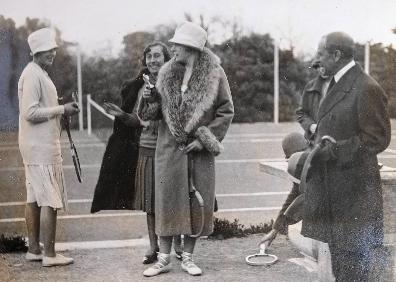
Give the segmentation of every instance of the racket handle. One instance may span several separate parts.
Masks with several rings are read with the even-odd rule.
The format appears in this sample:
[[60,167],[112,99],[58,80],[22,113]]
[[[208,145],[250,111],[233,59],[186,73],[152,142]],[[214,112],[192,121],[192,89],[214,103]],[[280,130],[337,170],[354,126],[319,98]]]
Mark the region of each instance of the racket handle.
[[204,206],[204,201],[201,195],[198,191],[195,191],[195,195],[199,203],[199,206],[202,207]]

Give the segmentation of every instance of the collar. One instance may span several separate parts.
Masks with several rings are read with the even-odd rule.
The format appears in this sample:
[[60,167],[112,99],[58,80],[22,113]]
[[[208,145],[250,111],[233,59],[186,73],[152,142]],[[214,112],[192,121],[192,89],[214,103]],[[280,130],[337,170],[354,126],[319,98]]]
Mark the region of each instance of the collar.
[[336,83],[337,83],[346,72],[354,66],[356,65],[355,61],[353,59],[340,70],[334,75],[334,79]]
[[31,64],[35,67],[40,71],[44,73],[45,75],[49,77],[48,72],[40,66],[37,62],[33,61],[31,61]]

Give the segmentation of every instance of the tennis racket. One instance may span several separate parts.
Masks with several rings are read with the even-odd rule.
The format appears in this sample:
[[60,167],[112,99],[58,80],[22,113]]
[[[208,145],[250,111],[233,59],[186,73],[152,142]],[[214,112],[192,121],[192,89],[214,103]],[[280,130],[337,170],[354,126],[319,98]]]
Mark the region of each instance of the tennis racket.
[[254,254],[246,257],[245,260],[248,265],[257,266],[269,266],[277,262],[279,258],[275,255],[270,254],[266,253],[266,246],[265,244],[261,244],[259,253]]
[[[71,137],[70,130],[69,122],[68,121],[64,123],[66,124],[67,122],[67,126],[65,126],[68,137],[70,145],[70,149],[73,163],[78,181],[81,183],[82,183],[82,172],[81,168],[78,154],[74,143]],[[67,119],[67,117],[63,117],[66,119]]]
[[[82,184],[82,172],[78,155],[77,150],[71,136],[70,129],[70,118],[64,115],[61,120],[62,120],[63,126],[65,129],[67,133],[69,141],[71,154],[73,163],[78,181]],[[73,92],[72,95],[73,101],[77,102],[77,96],[75,92]],[[63,103],[63,97],[59,97],[58,101],[61,106]]]
[[189,193],[190,208],[191,224],[191,229],[193,234],[189,235],[191,237],[196,238],[202,235],[204,224],[204,201],[202,196],[195,186],[194,179],[194,161],[191,152],[188,156],[188,171]]

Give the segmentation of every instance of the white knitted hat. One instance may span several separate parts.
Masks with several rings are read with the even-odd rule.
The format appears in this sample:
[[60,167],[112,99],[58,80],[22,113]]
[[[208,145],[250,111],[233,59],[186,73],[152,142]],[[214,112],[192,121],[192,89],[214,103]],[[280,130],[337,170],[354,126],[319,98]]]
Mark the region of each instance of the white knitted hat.
[[53,31],[49,28],[42,28],[30,34],[28,38],[28,43],[30,48],[33,55],[39,52],[47,51],[58,47],[55,41],[55,37]]
[[204,47],[207,40],[207,33],[203,28],[198,25],[191,22],[185,22],[180,26],[176,29],[175,33],[172,39],[168,40],[170,42],[183,45],[197,49],[201,51],[202,51]]

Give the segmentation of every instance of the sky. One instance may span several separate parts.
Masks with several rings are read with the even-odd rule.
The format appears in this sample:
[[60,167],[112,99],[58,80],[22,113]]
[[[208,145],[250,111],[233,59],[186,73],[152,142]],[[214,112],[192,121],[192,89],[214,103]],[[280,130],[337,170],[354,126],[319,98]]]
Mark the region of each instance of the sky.
[[[219,17],[224,21],[236,21],[243,27],[244,32],[268,33],[277,40],[282,48],[286,48],[293,44],[297,55],[313,56],[322,35],[334,31],[343,31],[348,33],[358,42],[363,43],[369,41],[373,43],[381,42],[386,45],[392,44],[396,47],[396,35],[390,30],[396,26],[396,0],[334,0],[330,1],[316,0],[203,0],[196,1],[190,0],[169,0],[165,1],[155,0],[66,0],[0,0],[0,14],[15,21],[17,26],[23,25],[26,17],[47,19],[50,23],[61,30],[63,39],[68,41],[79,42],[83,51],[88,54],[100,53],[106,50],[111,50],[111,55],[117,55],[121,49],[123,36],[131,32],[144,30],[152,31],[155,25],[173,23],[180,24],[184,19],[184,13],[189,13],[196,19],[202,14],[207,21],[214,17]],[[227,29],[217,26],[211,34],[211,39],[214,44],[227,37]]]

